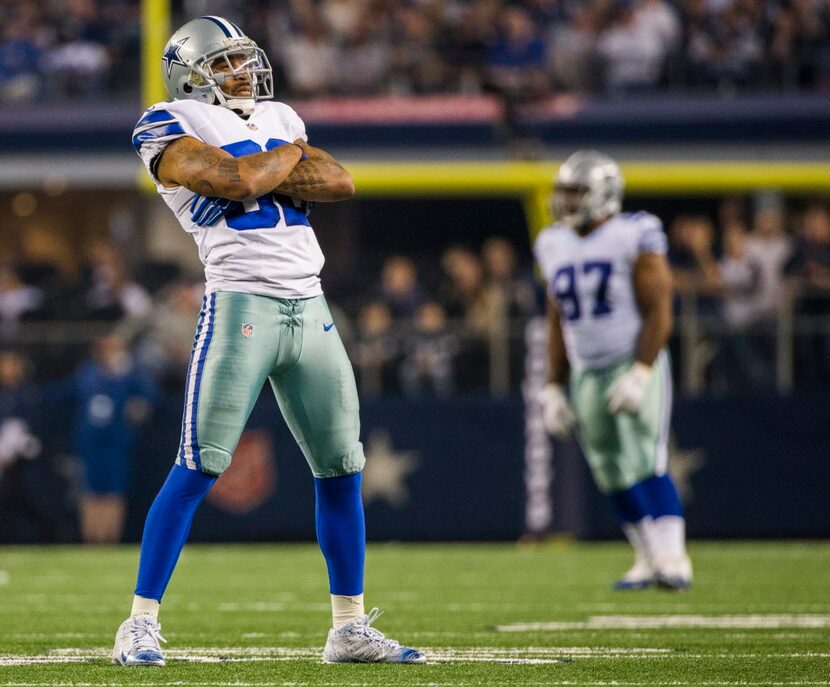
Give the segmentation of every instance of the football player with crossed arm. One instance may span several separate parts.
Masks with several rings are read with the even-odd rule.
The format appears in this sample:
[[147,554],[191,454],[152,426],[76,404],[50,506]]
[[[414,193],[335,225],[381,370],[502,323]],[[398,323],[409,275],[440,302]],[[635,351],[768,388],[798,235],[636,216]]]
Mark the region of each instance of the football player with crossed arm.
[[685,589],[692,584],[692,567],[685,548],[685,520],[674,484],[667,471],[669,425],[673,392],[666,346],[672,325],[672,278],[665,255],[668,244],[659,219],[649,213],[620,213],[624,182],[615,161],[595,151],[579,151],[567,159],[558,172],[552,203],[557,222],[540,233],[533,250],[548,286],[549,350],[549,380],[540,397],[544,423],[549,432],[564,439],[574,428],[599,490],[609,497],[635,553],[635,564],[614,586],[618,589],[640,589],[656,584],[664,588]]
[[149,107],[135,127],[133,142],[161,196],[196,243],[206,272],[206,287],[187,376],[181,439],[176,462],[146,517],[132,613],[117,632],[112,659],[125,666],[163,665],[158,608],[188,534],[194,513],[217,478],[227,469],[249,415],[265,382],[269,380],[281,410],[314,475],[317,536],[328,568],[333,620],[322,657],[325,662],[423,663],[426,657],[389,639],[371,625],[380,612],[364,613],[363,598],[365,527],[360,485],[365,458],[359,438],[358,400],[353,372],[321,289],[319,275],[324,259],[307,216],[307,202],[344,200],[355,192],[351,176],[331,155],[308,144],[303,122],[289,106],[273,101],[271,68],[263,51],[234,24],[220,17],[204,16],[188,22],[170,37],[162,61],[165,85],[172,100]]

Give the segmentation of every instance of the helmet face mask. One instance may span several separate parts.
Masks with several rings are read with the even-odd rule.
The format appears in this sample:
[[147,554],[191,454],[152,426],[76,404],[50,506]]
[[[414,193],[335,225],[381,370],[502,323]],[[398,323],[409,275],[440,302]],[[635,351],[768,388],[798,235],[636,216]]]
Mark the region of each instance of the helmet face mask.
[[551,209],[555,219],[569,225],[581,233],[589,232],[595,223],[600,222],[621,211],[624,182],[617,163],[609,157],[595,151],[580,151],[570,156],[561,166],[557,175],[551,200]]
[[[174,33],[167,45],[162,60],[165,87],[172,99],[192,99],[207,103],[223,106],[242,116],[249,116],[252,112],[256,101],[274,98],[272,68],[265,53],[234,24],[218,17],[200,17],[189,22]],[[230,77],[246,77],[250,86],[250,93],[238,96],[226,92],[222,87]]]
[[579,228],[590,223],[591,218],[585,200],[590,190],[582,186],[572,186],[556,183],[553,190],[552,203],[552,213],[555,218],[575,228]]

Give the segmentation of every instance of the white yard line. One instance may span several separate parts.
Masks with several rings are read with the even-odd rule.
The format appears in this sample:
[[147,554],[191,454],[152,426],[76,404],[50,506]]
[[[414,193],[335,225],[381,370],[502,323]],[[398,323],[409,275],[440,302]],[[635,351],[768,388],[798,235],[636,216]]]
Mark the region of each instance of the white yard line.
[[[603,687],[654,687],[658,686],[673,687],[824,687],[830,685],[830,681],[765,681],[761,682],[745,681],[666,681],[662,680],[653,682],[633,681],[599,681],[547,680],[545,681],[522,681],[523,687],[576,687],[580,686]],[[376,687],[377,682],[324,682],[316,680],[312,682],[283,681],[241,682],[243,681],[225,682],[212,681],[208,682],[175,681],[131,682],[142,687],[332,687]],[[96,682],[15,682],[0,682],[0,687],[122,687],[127,683],[117,682],[108,683]],[[440,684],[455,687],[515,687],[516,682],[485,681],[444,681]],[[436,687],[436,681],[400,683],[415,687]],[[337,666],[332,666],[331,670],[337,670]]]
[[653,616],[623,615],[591,616],[586,621],[564,622],[555,621],[519,623],[496,626],[496,630],[502,632],[531,632],[573,630],[622,629],[629,630],[680,628],[732,629],[824,628],[830,627],[830,614],[785,614],[715,615],[657,615]]
[[[815,658],[830,659],[830,652],[785,652],[773,654],[746,652],[687,653],[664,648],[588,647],[563,646],[559,647],[478,647],[456,648],[424,647],[423,650],[431,664],[454,663],[484,663],[533,665],[562,663],[577,659],[611,660],[652,658],[669,659],[741,660],[763,658]],[[170,661],[197,663],[274,662],[301,661],[319,663],[321,651],[318,646],[289,648],[281,647],[189,647],[165,650],[165,654]],[[0,655],[0,666],[17,666],[55,664],[100,663],[109,661],[109,650],[89,648],[63,648],[39,655]]]

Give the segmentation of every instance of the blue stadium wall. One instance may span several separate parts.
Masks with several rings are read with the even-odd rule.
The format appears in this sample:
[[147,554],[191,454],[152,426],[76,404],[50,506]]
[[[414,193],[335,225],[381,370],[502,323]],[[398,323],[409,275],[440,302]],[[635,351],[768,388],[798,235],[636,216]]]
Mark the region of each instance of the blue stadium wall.
[[[376,540],[514,540],[524,533],[524,406],[520,399],[471,398],[415,401],[387,398],[362,402],[363,437],[369,459],[365,488],[369,537]],[[725,400],[690,400],[677,402],[673,422],[672,466],[686,504],[690,537],[820,537],[830,535],[830,454],[830,413],[826,393],[785,399],[773,396]],[[241,454],[246,468],[241,476],[234,476],[235,495],[212,498],[197,516],[193,531],[194,540],[304,540],[314,538],[311,476],[270,395],[263,394],[252,416]],[[586,539],[618,536],[610,509],[595,489],[575,444],[555,444],[554,528]],[[167,398],[137,456],[127,537],[137,541],[145,512],[165,475],[178,442],[180,399]]]
[[[367,399],[362,403],[363,437],[368,459],[364,482],[369,537],[374,540],[515,540],[525,532],[524,406],[520,398],[467,397],[444,400]],[[825,393],[785,399],[773,396],[723,400],[707,399],[678,401],[674,416],[671,464],[687,509],[689,535],[694,538],[747,537],[825,537],[830,535],[830,508],[827,495],[830,482],[830,412]],[[309,471],[270,394],[263,394],[254,410],[230,471],[220,480],[197,515],[192,532],[192,541],[296,541],[313,539],[313,491]],[[43,407],[42,423],[35,423],[45,450],[42,458],[27,465],[20,487],[29,491],[52,522],[18,528],[17,541],[72,540],[77,536],[66,481],[66,448],[71,445],[70,414]],[[575,443],[554,443],[553,530],[588,539],[619,537],[609,506],[596,491]],[[132,470],[126,541],[138,541],[146,512],[167,473],[179,442],[180,398],[177,393],[164,398],[140,442]]]

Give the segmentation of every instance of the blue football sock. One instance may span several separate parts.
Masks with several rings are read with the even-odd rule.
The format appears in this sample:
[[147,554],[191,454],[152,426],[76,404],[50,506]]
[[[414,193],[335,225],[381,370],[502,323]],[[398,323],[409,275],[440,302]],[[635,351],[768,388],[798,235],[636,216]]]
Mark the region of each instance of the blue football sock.
[[142,597],[161,601],[189,532],[195,512],[217,478],[177,464],[172,469],[152,505],[146,518],[142,541],[137,584],[135,594]]
[[674,516],[683,517],[683,509],[674,484],[669,474],[654,476],[640,483],[645,491],[650,505],[652,518],[656,519],[665,516]]
[[620,521],[624,523],[636,523],[653,514],[649,499],[643,482],[639,482],[624,490],[612,493],[609,496],[616,513]]
[[365,524],[361,491],[361,473],[348,476],[314,479],[316,502],[315,511],[318,542],[327,563],[331,595],[355,596],[363,593],[363,583],[365,548]]

